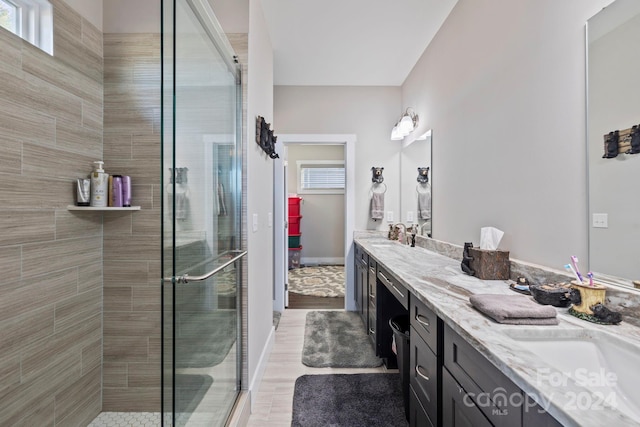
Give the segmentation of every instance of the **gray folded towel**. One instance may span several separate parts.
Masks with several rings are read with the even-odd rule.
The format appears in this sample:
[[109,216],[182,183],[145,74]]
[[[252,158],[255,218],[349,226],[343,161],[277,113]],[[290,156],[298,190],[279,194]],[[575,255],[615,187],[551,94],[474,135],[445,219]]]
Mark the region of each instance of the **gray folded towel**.
[[371,218],[375,220],[384,219],[384,193],[382,192],[379,193],[373,192],[371,199]]
[[558,321],[556,317],[557,313],[553,307],[540,305],[531,300],[528,296],[520,295],[481,294],[477,294],[470,297],[470,301],[473,307],[490,317],[499,323],[523,325],[557,325]]

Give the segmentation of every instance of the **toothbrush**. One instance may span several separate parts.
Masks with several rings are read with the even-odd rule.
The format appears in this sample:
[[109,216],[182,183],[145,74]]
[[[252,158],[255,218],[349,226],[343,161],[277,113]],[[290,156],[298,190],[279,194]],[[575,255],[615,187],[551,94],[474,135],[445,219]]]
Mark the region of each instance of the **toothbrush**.
[[579,283],[582,283],[583,281],[583,277],[580,273],[577,265],[578,263],[578,258],[575,256],[571,256],[571,262],[573,266],[574,270],[574,272],[577,276],[579,279]]
[[577,273],[574,269],[570,264],[565,264],[565,266],[564,266],[567,271],[571,273],[576,277],[577,281],[578,284],[582,284],[581,278],[579,277]]
[[594,286],[593,279],[593,274],[590,270],[587,275],[587,276],[589,279],[589,286],[592,287]]

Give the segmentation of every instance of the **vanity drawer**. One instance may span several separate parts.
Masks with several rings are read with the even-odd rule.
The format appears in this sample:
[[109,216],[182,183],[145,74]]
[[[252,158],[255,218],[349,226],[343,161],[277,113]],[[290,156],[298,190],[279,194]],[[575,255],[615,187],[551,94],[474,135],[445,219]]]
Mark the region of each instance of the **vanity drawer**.
[[426,411],[418,399],[415,392],[411,386],[410,388],[410,427],[434,427],[438,424],[434,424],[429,417]]
[[[470,397],[492,424],[499,427],[507,427],[520,426],[522,422],[522,406],[517,404],[523,400],[522,392],[517,386],[460,336],[447,325],[444,325],[444,366],[461,386],[469,393]],[[483,405],[479,405],[478,398],[482,398]],[[490,404],[485,403],[490,399]]]
[[410,370],[409,374],[410,380],[410,384],[429,418],[434,425],[438,425],[438,384],[440,375],[437,356],[431,351],[427,345],[416,332],[415,328],[411,327],[410,332]]
[[377,266],[375,261],[371,258],[369,259],[368,276],[368,291],[369,309],[373,308],[375,311],[376,301],[376,282]]
[[411,298],[410,311],[410,322],[416,333],[424,340],[431,350],[431,351],[437,355],[440,353],[440,349],[438,348],[439,324],[437,315],[422,302],[420,302],[414,294]]
[[409,296],[406,288],[402,285],[395,279],[382,267],[378,266],[377,276],[380,281],[391,293],[400,303],[405,309],[408,309]]
[[372,309],[370,305],[369,307],[368,318],[368,328],[367,333],[375,349],[376,341],[376,315],[375,308]]
[[366,267],[368,266],[368,255],[359,245],[355,245],[355,262],[361,264]]

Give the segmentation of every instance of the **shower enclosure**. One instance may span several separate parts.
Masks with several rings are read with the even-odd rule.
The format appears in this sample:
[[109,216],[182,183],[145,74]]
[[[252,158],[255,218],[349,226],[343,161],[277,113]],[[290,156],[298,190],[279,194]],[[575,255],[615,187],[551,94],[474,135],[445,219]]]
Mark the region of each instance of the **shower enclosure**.
[[231,48],[206,0],[164,0],[162,7],[162,107],[161,117],[163,178],[160,194],[162,200],[162,266],[163,274],[162,289],[162,423],[166,426],[206,425],[221,426],[226,423],[241,389],[241,279],[242,257],[247,253],[241,249],[241,92],[240,72]]

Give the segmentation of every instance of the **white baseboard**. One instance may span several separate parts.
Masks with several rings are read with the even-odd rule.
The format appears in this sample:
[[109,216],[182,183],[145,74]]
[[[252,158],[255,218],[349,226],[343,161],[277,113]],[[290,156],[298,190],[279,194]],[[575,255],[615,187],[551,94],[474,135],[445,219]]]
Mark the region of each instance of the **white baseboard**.
[[324,258],[316,257],[301,257],[300,263],[303,265],[344,265],[344,257],[328,257]]
[[255,375],[249,386],[250,400],[251,412],[254,412],[254,407],[255,397],[257,396],[267,365],[271,353],[275,342],[275,327],[272,326],[269,336],[261,354]]

